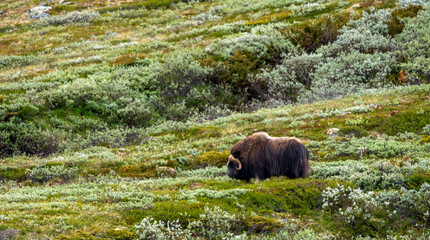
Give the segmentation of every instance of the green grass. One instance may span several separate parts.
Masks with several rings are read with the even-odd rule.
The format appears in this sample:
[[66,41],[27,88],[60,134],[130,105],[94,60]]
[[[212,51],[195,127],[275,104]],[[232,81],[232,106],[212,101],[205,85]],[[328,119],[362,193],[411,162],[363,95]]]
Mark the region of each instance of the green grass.
[[[7,158],[3,160],[1,175],[4,182],[0,188],[5,197],[0,200],[5,209],[0,213],[8,218],[1,223],[2,229],[20,229],[25,236],[40,236],[44,234],[65,238],[72,236],[79,238],[93,237],[108,238],[114,234],[135,237],[132,227],[148,216],[164,221],[179,220],[184,227],[190,222],[199,220],[205,206],[216,206],[239,217],[241,231],[253,234],[274,234],[285,227],[281,216],[297,219],[295,223],[317,231],[326,231],[350,237],[363,232],[354,225],[339,225],[337,218],[322,209],[323,200],[322,193],[327,187],[335,188],[339,184],[352,187],[363,184],[351,178],[347,181],[320,179],[308,179],[290,180],[283,177],[274,178],[259,182],[252,181],[248,183],[226,178],[225,164],[229,148],[244,135],[263,130],[274,136],[286,136],[289,130],[284,123],[308,115],[312,116],[301,120],[306,124],[302,128],[303,139],[311,153],[311,165],[327,163],[333,161],[343,162],[343,157],[331,157],[330,153],[321,150],[332,140],[324,131],[331,127],[343,128],[348,126],[345,122],[352,119],[368,119],[402,109],[402,103],[410,105],[417,109],[429,110],[427,98],[430,92],[430,85],[383,92],[377,95],[352,96],[344,99],[313,103],[309,105],[289,106],[277,109],[263,109],[254,113],[238,114],[199,124],[177,131],[169,131],[154,135],[144,143],[122,149],[95,148],[69,154],[63,154],[46,158]],[[429,159],[428,151],[420,152],[415,151],[405,160],[404,155],[393,155],[386,159],[400,169],[400,173],[405,179],[402,186],[411,189],[419,189],[422,184],[428,181],[428,165],[419,162],[424,158]],[[26,171],[37,166],[63,165],[67,168],[74,166],[78,169],[72,180],[68,182],[55,178],[40,183],[28,181]],[[371,103],[379,105],[375,110],[364,113],[352,113],[342,116],[319,117],[315,114],[323,107],[327,109],[350,109],[354,106],[364,106]],[[160,177],[156,170],[156,165],[176,167],[178,177]],[[401,221],[389,223],[398,226],[396,234],[407,234],[407,230],[416,229]],[[430,144],[417,140],[421,137],[418,130],[407,143],[417,147]],[[33,222],[23,229],[16,220],[24,215]],[[365,131],[369,134],[381,134],[379,126],[367,125]],[[366,231],[372,236],[388,233],[385,228]],[[370,155],[356,160],[371,165],[376,159]],[[360,136],[355,140],[341,132],[337,140],[360,141]],[[422,118],[411,118],[412,122],[418,124]],[[59,213],[63,221],[63,228],[59,228]],[[390,191],[396,191],[399,185],[392,185]],[[53,216],[57,222],[43,220]],[[42,210],[34,212],[35,206],[41,206]],[[308,125],[316,120],[318,124]],[[401,136],[397,141],[404,141]],[[124,227],[114,232],[120,226]]]
[[[311,5],[300,9],[303,1],[271,1],[251,0],[246,4],[238,0],[225,0],[193,2],[172,0],[121,1],[73,1],[69,4],[50,3],[50,15],[63,16],[74,11],[98,11],[100,15],[91,21],[48,25],[27,18],[26,11],[38,5],[38,1],[28,0],[19,2],[8,0],[0,4],[0,9],[5,11],[0,17],[0,168],[0,240],[4,236],[20,239],[138,239],[137,225],[148,217],[164,222],[177,220],[184,231],[189,225],[192,237],[220,239],[227,231],[235,235],[245,234],[250,239],[287,239],[326,238],[354,239],[360,235],[378,238],[428,238],[429,191],[425,187],[430,181],[430,137],[423,129],[430,124],[430,85],[403,86],[393,89],[306,104],[282,105],[276,108],[265,108],[251,104],[253,98],[243,93],[249,88],[259,89],[251,75],[275,68],[280,62],[280,53],[268,46],[267,55],[259,57],[247,50],[240,50],[228,58],[206,53],[204,49],[216,41],[249,33],[253,28],[273,24],[282,35],[306,52],[313,52],[328,41],[333,41],[350,17],[352,4],[360,4],[357,10],[359,14],[373,6],[377,8],[395,8],[395,1],[326,1],[324,7],[314,9]],[[277,176],[260,182],[253,179],[249,182],[230,179],[226,174],[226,164],[230,148],[245,137],[261,130],[274,137],[287,136],[300,138],[310,152],[312,172],[310,178],[293,180]],[[157,86],[164,81],[166,74],[176,81],[164,83],[165,89],[188,80],[197,86],[190,90],[186,84],[176,92],[166,91],[163,99]],[[411,7],[406,10],[392,12],[395,16],[414,17],[423,7]],[[399,34],[405,25],[393,17],[389,30],[392,35]],[[370,201],[373,194],[386,198],[386,206]],[[193,61],[185,63],[173,59],[179,54],[192,57]],[[328,200],[331,189],[338,189],[337,200]],[[174,71],[155,76],[152,68]],[[341,187],[365,191],[351,197],[352,190],[340,191]],[[228,106],[224,109],[212,109],[212,105],[219,102]],[[354,205],[370,211],[365,213],[354,212]],[[332,127],[340,130],[335,136],[327,134]],[[184,91],[194,92],[193,98],[185,98]],[[168,233],[167,228],[161,228],[158,233]],[[170,168],[175,169],[176,175],[169,174]],[[213,115],[204,116],[205,110]],[[210,101],[212,93],[216,102]]]

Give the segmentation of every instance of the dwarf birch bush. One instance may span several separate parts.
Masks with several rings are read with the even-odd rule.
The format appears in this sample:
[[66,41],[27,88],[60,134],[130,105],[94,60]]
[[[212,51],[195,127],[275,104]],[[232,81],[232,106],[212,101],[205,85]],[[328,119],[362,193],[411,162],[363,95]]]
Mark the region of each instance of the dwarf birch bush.
[[422,133],[425,134],[430,135],[430,124],[428,124],[422,128]]
[[405,70],[410,76],[407,78],[414,83],[421,83],[430,82],[430,30],[428,27],[430,23],[430,5],[426,4],[423,10],[419,12],[416,18],[410,19],[408,20],[402,33],[398,34],[395,39],[399,44],[400,50],[396,53],[407,61],[400,63],[400,68]]
[[359,93],[369,88],[389,85],[388,79],[397,65],[397,60],[392,52],[396,47],[396,43],[390,37],[388,33],[388,23],[391,18],[391,13],[388,9],[377,10],[372,9],[368,12],[364,12],[362,16],[356,20],[352,20],[345,26],[338,30],[340,34],[335,41],[319,48],[316,52],[321,55],[322,59],[319,64],[310,71],[312,82],[309,92],[301,93],[300,97],[301,101],[314,101],[320,99],[341,97],[348,94]]
[[97,12],[90,12],[84,11],[82,12],[78,11],[74,11],[76,12],[71,12],[65,15],[56,15],[45,18],[44,18],[39,22],[36,23],[36,25],[65,25],[79,23],[90,23],[100,16],[101,15]]
[[193,230],[198,230],[197,236],[205,238],[210,239],[230,239],[234,238],[235,234],[238,234],[240,230],[241,219],[233,214],[223,210],[217,206],[213,208],[205,207],[205,213],[200,215],[200,220],[194,221],[189,223],[188,229]]
[[205,167],[207,168],[193,170],[181,171],[179,174],[184,177],[206,177],[210,178],[218,176],[223,176],[227,173],[225,173],[225,168],[223,167]]
[[158,222],[151,217],[146,217],[139,224],[135,226],[136,232],[139,240],[173,240],[192,239],[191,232],[187,229],[183,229],[178,220],[164,222],[160,220]]
[[29,180],[33,182],[45,183],[46,182],[52,179],[58,178],[61,179],[66,182],[74,178],[76,173],[79,170],[75,167],[66,167],[63,165],[55,165],[53,166],[39,166],[31,169],[27,169],[26,173]]
[[250,33],[246,33],[235,38],[229,38],[220,40],[216,42],[212,43],[205,49],[209,54],[222,56],[224,58],[229,58],[236,51],[241,51],[246,50],[260,58],[269,55],[269,46],[273,48],[277,53],[286,52],[284,53],[297,51],[292,43],[284,36],[272,25],[268,25],[266,26],[261,26],[255,27],[251,29]]
[[403,188],[399,191],[387,191],[375,193],[374,191],[366,192],[360,189],[356,189],[349,187],[339,186],[336,188],[327,188],[323,193],[323,203],[322,207],[325,211],[334,213],[339,216],[339,219],[343,222],[351,225],[362,224],[370,225],[380,223],[386,224],[401,219],[408,219],[407,222],[419,221],[424,227],[430,225],[430,184],[424,183],[419,190],[407,190]]
[[392,164],[388,161],[382,160],[371,164],[367,161],[346,160],[341,162],[324,162],[315,164],[312,168],[313,170],[310,178],[325,179],[348,180],[357,184],[361,188],[366,190],[379,189],[388,189],[390,188],[399,189],[404,186],[405,180],[402,169]]
[[3,55],[1,56],[0,57],[0,70],[2,70],[6,68],[13,68],[27,66],[38,62],[41,60],[40,57],[35,56],[31,55],[25,55],[17,56],[13,55],[7,56],[8,55]]
[[210,7],[209,11],[204,13],[202,13],[193,17],[191,18],[199,23],[197,24],[201,24],[208,21],[215,21],[221,19],[223,14],[224,14],[223,7],[224,6],[213,6],[215,7]]
[[396,2],[397,7],[403,8],[407,8],[409,5],[413,5],[415,6],[420,5],[424,5],[429,3],[429,1],[427,0],[400,0]]
[[368,12],[363,12],[363,15],[359,19],[350,21],[345,28],[345,30],[351,29],[351,28],[359,30],[361,32],[369,31],[374,34],[384,35],[388,35],[388,26],[387,24],[391,17],[391,13],[389,9],[382,9],[378,10],[372,7]]
[[245,195],[247,191],[251,191],[253,190],[245,189],[241,189],[221,190],[219,191],[207,189],[202,188],[204,189],[190,190],[186,190],[182,191],[178,194],[177,199],[182,200],[186,199],[187,200],[196,201],[198,196],[199,197],[203,197],[213,199],[221,199],[230,198],[234,200],[237,200],[237,195]]
[[384,53],[364,54],[356,51],[352,51],[349,53],[343,53],[337,58],[329,58],[326,63],[321,65],[315,72],[314,76],[315,80],[315,85],[318,86],[318,82],[325,82],[329,83],[342,82],[353,85],[363,83],[372,86],[377,86],[385,82],[396,62],[394,57],[388,53]]
[[320,151],[327,153],[326,157],[354,156],[358,157],[367,156],[371,156],[385,158],[390,158],[390,157],[407,155],[412,156],[420,156],[424,153],[430,151],[430,144],[416,145],[414,141],[407,141],[401,142],[395,137],[385,135],[385,136],[377,138],[371,136],[360,138],[353,138],[343,141],[332,139],[325,141],[325,147]]
[[307,54],[305,53],[301,55],[291,55],[287,56],[283,59],[281,64],[277,65],[274,69],[263,69],[263,72],[255,75],[252,81],[266,83],[268,87],[268,92],[271,98],[284,101],[293,101],[309,87],[313,80],[312,74],[322,59],[321,55],[315,54]]

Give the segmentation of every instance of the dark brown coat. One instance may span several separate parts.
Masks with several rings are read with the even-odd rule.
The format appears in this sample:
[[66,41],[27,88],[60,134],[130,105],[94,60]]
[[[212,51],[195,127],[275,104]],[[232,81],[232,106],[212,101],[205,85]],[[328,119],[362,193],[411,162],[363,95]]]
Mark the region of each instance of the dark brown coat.
[[305,178],[309,176],[310,169],[309,162],[309,154],[307,149],[297,138],[281,137],[277,138],[271,137],[266,133],[255,133],[234,145],[231,150],[229,160],[227,163],[229,177],[248,181],[252,178],[263,180],[273,176],[286,176],[290,178]]

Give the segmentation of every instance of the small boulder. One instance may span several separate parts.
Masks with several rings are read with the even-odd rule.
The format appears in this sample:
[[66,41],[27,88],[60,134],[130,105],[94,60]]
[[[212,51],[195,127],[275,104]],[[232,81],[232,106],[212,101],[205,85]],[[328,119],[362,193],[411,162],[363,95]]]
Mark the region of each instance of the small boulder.
[[38,6],[29,10],[28,14],[30,19],[39,19],[44,18],[50,16],[47,12],[48,11],[51,9],[52,9],[52,7],[46,6]]
[[325,131],[329,136],[333,138],[338,136],[339,129],[337,128],[331,128]]
[[67,5],[72,3],[70,2],[65,1],[67,0],[62,0],[58,3],[61,5]]
[[166,167],[162,166],[163,167],[158,167],[158,172],[162,174],[167,174],[173,177],[176,176],[177,172],[176,170],[170,167]]

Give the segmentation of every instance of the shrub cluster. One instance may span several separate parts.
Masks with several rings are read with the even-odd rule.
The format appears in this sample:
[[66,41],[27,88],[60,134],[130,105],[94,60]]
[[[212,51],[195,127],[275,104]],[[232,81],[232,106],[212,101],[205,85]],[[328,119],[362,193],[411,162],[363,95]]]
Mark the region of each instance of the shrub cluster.
[[428,46],[430,46],[430,29],[427,27],[430,23],[430,5],[426,4],[424,10],[419,12],[416,18],[409,19],[403,30],[403,32],[396,36],[396,40],[399,44],[400,48],[398,54],[402,57],[403,61],[400,64],[400,68],[409,74],[408,79],[414,83],[430,83],[430,53]]
[[365,163],[361,161],[350,160],[339,162],[325,162],[317,164],[312,167],[312,174],[311,178],[326,179],[347,180],[353,182],[362,189],[366,190],[385,189],[393,188],[398,189],[405,186],[405,178],[400,168],[385,160],[378,161],[372,164]]
[[187,228],[182,227],[178,220],[174,221],[168,221],[164,222],[160,220],[158,222],[151,217],[144,218],[139,224],[135,226],[135,229],[139,239],[157,240],[172,239],[193,239],[197,238],[214,239],[222,239],[226,238],[230,239],[235,236],[235,233],[239,230],[240,218],[225,211],[216,206],[213,208],[205,207],[205,213],[200,215],[200,220],[192,221],[189,222]]
[[46,156],[64,149],[64,145],[65,133],[59,130],[55,130],[44,129],[36,123],[30,122],[21,122],[14,119],[8,122],[0,122],[0,157],[6,157],[13,154],[26,154],[31,155]]
[[74,11],[76,12],[71,12],[65,15],[55,15],[45,18],[43,18],[40,22],[36,22],[35,24],[48,25],[66,25],[78,23],[90,23],[100,16],[101,15],[97,12],[92,12],[82,11],[84,12],[78,11]]
[[430,184],[424,183],[419,190],[407,190],[403,188],[399,191],[370,192],[366,192],[360,189],[356,189],[349,187],[339,186],[336,188],[327,188],[323,193],[323,202],[322,209],[333,214],[343,223],[353,228],[357,234],[369,235],[371,236],[377,232],[385,232],[393,226],[400,224],[404,226],[413,223],[416,228],[428,228],[430,221]]
[[41,60],[40,57],[39,57],[32,55],[22,55],[16,56],[18,55],[14,55],[6,56],[8,55],[4,55],[0,56],[0,70],[2,70],[6,68],[11,68],[22,67],[33,64]]
[[38,166],[27,170],[26,172],[28,180],[32,182],[45,183],[53,179],[57,179],[61,180],[65,182],[72,180],[75,176],[75,175],[78,170],[76,167],[67,167],[63,165],[55,165],[51,166]]
[[430,151],[430,145],[426,144],[417,146],[414,140],[410,141],[398,141],[402,140],[401,135],[397,136],[389,136],[385,135],[382,137],[369,136],[361,138],[354,138],[342,140],[332,139],[325,141],[325,146],[321,150],[327,159],[335,158],[345,156],[358,158],[367,156],[372,157],[388,158],[402,155],[419,156],[423,153]]
[[[245,111],[299,101],[303,102],[337,97],[367,89],[416,81],[425,82],[428,77],[426,47],[427,32],[426,23],[429,7],[425,7],[419,12],[422,3],[416,1],[404,9],[404,1],[393,11],[385,9],[364,11],[361,17],[353,16],[346,26],[347,17],[341,14],[332,18],[322,17],[318,21],[291,28],[291,24],[281,22],[264,25],[245,25],[231,22],[231,26],[250,30],[214,41],[204,49],[178,50],[149,59],[139,51],[117,50],[121,57],[111,60],[111,64],[103,63],[51,73],[22,83],[2,86],[2,90],[23,93],[21,97],[1,95],[0,101],[8,103],[0,105],[1,131],[1,156],[24,153],[46,155],[63,149],[63,142],[69,142],[70,137],[86,141],[79,146],[95,144],[120,145],[135,140],[139,137],[134,128],[145,128],[169,121],[177,121],[211,119],[228,114],[232,111]],[[52,16],[39,21],[51,25],[61,25],[91,22],[100,17],[98,12],[73,12],[66,15]],[[210,21],[222,16],[242,12],[232,3],[215,7],[189,21]],[[40,59],[32,56],[9,56],[1,58],[0,68],[19,67],[35,63]],[[404,30],[393,38],[389,26],[396,18],[415,17],[404,21]],[[242,8],[250,10],[268,6],[282,7],[291,4],[262,1]],[[149,48],[170,46],[158,41],[136,49],[146,53]],[[146,1],[143,5],[166,6],[180,1],[157,1]],[[25,131],[7,127],[14,117],[14,122],[32,130]],[[305,6],[318,12],[318,6],[312,4]],[[88,44],[84,42],[72,47],[82,47]],[[30,149],[22,149],[25,145],[34,146]],[[124,128],[128,134],[118,134]],[[24,122],[35,119],[35,123]],[[33,143],[24,145],[25,140]],[[178,18],[170,15],[165,18]],[[21,137],[10,137],[14,134]],[[47,115],[50,120],[43,119]],[[121,136],[127,139],[119,140]]]

